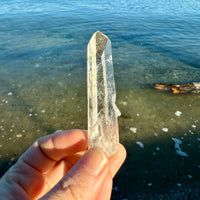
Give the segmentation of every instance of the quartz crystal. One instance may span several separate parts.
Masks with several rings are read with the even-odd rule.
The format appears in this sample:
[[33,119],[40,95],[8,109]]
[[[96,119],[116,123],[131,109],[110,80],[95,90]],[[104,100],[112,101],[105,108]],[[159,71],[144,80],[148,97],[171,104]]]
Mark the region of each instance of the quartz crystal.
[[93,35],[88,44],[87,51],[87,79],[88,109],[88,132],[89,148],[96,147],[102,149],[109,157],[115,153],[118,150],[119,142],[118,124],[117,117],[121,114],[115,103],[116,99],[116,94],[114,78],[112,57],[111,42],[108,37],[99,31],[96,31]]

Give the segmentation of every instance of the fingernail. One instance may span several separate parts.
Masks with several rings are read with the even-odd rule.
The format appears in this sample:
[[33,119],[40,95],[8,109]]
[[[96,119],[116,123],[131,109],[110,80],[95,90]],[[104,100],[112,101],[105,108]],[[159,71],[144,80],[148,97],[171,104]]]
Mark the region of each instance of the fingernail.
[[105,154],[99,149],[92,149],[88,151],[85,155],[83,160],[81,161],[83,161],[83,165],[88,172],[93,176],[96,176],[102,171],[106,164],[107,164],[108,160]]

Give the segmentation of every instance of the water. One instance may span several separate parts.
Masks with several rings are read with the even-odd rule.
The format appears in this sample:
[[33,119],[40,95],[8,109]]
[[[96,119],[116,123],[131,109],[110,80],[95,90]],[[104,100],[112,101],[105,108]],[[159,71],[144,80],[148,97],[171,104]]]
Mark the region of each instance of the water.
[[[200,1],[196,0],[185,1],[161,0],[152,0],[136,1],[127,0],[99,1],[95,0],[89,1],[54,1],[46,0],[41,2],[36,0],[14,1],[1,0],[0,5],[0,136],[0,150],[1,174],[16,161],[19,155],[38,137],[60,130],[75,128],[87,129],[86,102],[86,50],[88,41],[94,32],[99,30],[106,34],[112,40],[115,77],[117,92],[117,103],[123,115],[119,118],[120,140],[127,147],[128,155],[126,163],[117,177],[114,183],[120,189],[113,194],[113,199],[131,198],[135,197],[140,200],[139,195],[144,194],[149,200],[158,190],[163,194],[167,195],[168,191],[180,191],[180,183],[186,194],[188,190],[196,191],[195,186],[199,187],[200,167],[199,157],[200,147],[199,141],[200,135],[200,94],[176,95],[151,89],[148,84],[159,82],[200,82]],[[188,159],[176,154],[173,138],[182,140],[181,149],[188,154]],[[175,115],[176,110],[182,112],[180,116]],[[134,182],[134,189],[130,182]],[[130,130],[136,130],[135,134]],[[142,144],[143,148],[137,145]]]

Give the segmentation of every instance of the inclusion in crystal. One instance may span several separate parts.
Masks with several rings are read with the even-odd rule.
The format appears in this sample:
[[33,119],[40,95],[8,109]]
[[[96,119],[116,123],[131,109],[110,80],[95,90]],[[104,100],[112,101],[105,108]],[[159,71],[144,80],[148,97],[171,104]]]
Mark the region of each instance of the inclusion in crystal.
[[113,69],[111,42],[108,37],[99,31],[96,31],[93,35],[88,44],[87,51],[87,79],[88,109],[88,129],[89,149],[94,147],[102,149],[108,156],[112,155],[118,150],[119,142],[118,122],[117,117],[121,114],[115,103],[116,101],[116,94],[114,78]]

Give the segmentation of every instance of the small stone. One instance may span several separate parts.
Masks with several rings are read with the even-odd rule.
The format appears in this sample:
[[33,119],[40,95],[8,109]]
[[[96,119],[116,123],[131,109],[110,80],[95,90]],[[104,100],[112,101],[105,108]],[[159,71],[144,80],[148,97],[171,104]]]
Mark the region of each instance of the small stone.
[[163,133],[164,132],[168,132],[168,128],[162,128]]
[[151,187],[152,185],[151,181],[149,184],[148,182],[148,187]]
[[142,142],[138,141],[136,141],[136,143],[139,147],[144,148],[144,146]]
[[22,136],[22,134],[17,134],[16,136],[17,138],[21,138]]
[[179,187],[182,187],[182,184],[181,183],[177,183],[178,188]]
[[133,127],[131,127],[130,130],[131,132],[136,133],[137,132],[137,128]]
[[12,94],[12,92],[10,92],[9,91],[8,96],[11,96]]
[[192,179],[192,175],[190,174],[188,174],[188,178],[191,179]]
[[175,114],[177,117],[180,117],[182,113],[181,111],[176,111]]
[[125,106],[127,106],[128,103],[125,101],[120,101],[119,103]]
[[189,130],[189,133],[192,135],[195,133],[191,131],[193,130]]
[[192,125],[192,128],[196,128],[196,125]]
[[13,162],[15,159],[15,157],[13,157],[9,160]]
[[186,153],[182,151],[180,146],[182,143],[183,142],[179,139],[175,138],[172,137],[173,142],[174,140],[175,145],[174,146],[177,154],[184,157],[188,157],[189,155]]
[[37,62],[35,65],[35,68],[38,68],[40,66]]
[[45,113],[46,110],[44,109],[40,111],[42,112],[40,113]]

